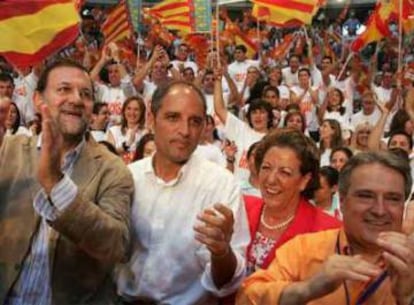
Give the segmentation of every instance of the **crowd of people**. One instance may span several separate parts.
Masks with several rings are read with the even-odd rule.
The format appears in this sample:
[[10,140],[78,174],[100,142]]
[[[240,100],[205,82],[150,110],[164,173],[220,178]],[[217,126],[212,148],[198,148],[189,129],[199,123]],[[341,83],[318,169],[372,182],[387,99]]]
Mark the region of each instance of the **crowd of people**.
[[[414,305],[414,204],[410,203],[413,193],[414,80],[410,74],[409,51],[405,50],[404,69],[397,72],[392,39],[381,41],[368,56],[355,54],[350,63],[344,63],[349,51],[349,37],[355,37],[359,22],[352,16],[342,24],[333,23],[328,29],[347,27],[347,37],[340,43],[329,40],[335,51],[329,55],[314,52],[321,35],[321,24],[309,30],[297,29],[293,34],[297,39],[282,58],[267,56],[286,38],[280,29],[268,28],[268,35],[260,42],[264,52],[255,59],[247,58],[247,47],[241,44],[227,45],[220,51],[213,42],[208,50],[205,67],[199,63],[194,50],[178,36],[168,47],[145,37],[134,62],[127,61],[119,44],[104,44],[96,22],[106,18],[101,10],[83,16],[82,41],[87,44],[82,55],[74,44],[44,63],[22,69],[2,60],[0,70],[0,303],[9,305],[26,304],[131,304],[201,304],[361,304]],[[245,14],[239,26],[243,29],[251,28],[251,15]],[[92,54],[86,49],[100,47],[100,52]]]

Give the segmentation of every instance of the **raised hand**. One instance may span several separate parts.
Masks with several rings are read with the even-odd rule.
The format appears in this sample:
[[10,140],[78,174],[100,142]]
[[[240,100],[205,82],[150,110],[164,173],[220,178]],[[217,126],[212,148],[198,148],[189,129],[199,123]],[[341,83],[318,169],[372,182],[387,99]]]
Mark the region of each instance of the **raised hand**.
[[48,195],[49,195],[53,187],[62,179],[63,175],[61,168],[62,149],[63,139],[58,127],[51,117],[51,115],[47,105],[41,105],[42,119],[42,140],[39,160],[37,177],[40,184]]
[[329,257],[324,264],[321,271],[312,278],[309,282],[309,288],[313,298],[326,295],[336,290],[345,281],[358,281],[367,282],[373,278],[379,276],[382,271],[379,267],[366,261],[359,255],[352,256],[338,255],[336,254]]
[[236,154],[238,149],[234,141],[225,141],[224,148],[223,146],[223,151],[227,159],[232,159],[234,160]]
[[151,56],[150,60],[150,64],[153,65],[156,61],[161,59],[163,53],[162,52],[164,51],[162,46],[158,45],[156,45]]
[[386,115],[389,114],[389,110],[383,102],[379,100],[378,96],[374,93],[374,98],[375,102],[377,105],[379,109],[382,113],[382,114]]
[[213,256],[222,257],[229,253],[230,249],[230,243],[233,232],[234,219],[232,210],[222,204],[218,203],[212,208],[207,208],[199,214],[197,218],[201,223],[195,226],[194,225],[195,235],[195,239],[206,246],[207,248]]
[[104,45],[102,49],[101,58],[104,62],[109,62],[112,58],[112,53],[111,49],[108,45]]
[[223,68],[219,66],[217,68],[216,66],[213,70],[214,79],[218,81],[222,81],[221,80],[223,76]]
[[392,292],[398,304],[405,305],[409,305],[414,299],[414,236],[410,236],[399,232],[381,232],[377,240],[377,243],[384,251],[382,255],[388,265],[387,269],[389,270],[392,288]]
[[111,55],[112,59],[118,62],[120,61],[119,49],[116,43],[113,42],[109,44],[108,47],[111,51]]
[[163,48],[160,52],[160,56],[159,60],[163,63],[164,67],[167,67],[169,65],[170,61],[169,57],[167,53]]

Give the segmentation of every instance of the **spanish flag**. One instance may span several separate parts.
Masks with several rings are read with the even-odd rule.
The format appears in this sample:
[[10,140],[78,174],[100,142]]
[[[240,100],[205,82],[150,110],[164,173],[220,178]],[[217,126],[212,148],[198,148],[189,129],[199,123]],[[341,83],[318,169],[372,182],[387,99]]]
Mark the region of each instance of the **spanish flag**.
[[311,24],[313,16],[315,15],[318,10],[321,2],[317,0],[252,0],[254,5],[253,8],[252,15],[258,19],[265,20],[270,24],[277,26],[291,26],[305,24]]
[[356,38],[351,45],[351,50],[354,52],[358,52],[370,43],[376,41],[380,41],[382,38],[391,36],[391,33],[388,24],[392,13],[394,9],[394,4],[390,2],[379,2],[376,7],[374,11],[370,16],[367,22],[365,31]]
[[18,67],[27,67],[38,63],[70,44],[75,40],[78,35],[80,18],[73,0],[4,0],[0,2],[0,32],[2,36],[0,46],[0,54],[6,58],[9,62]]
[[235,44],[238,45],[243,45],[245,46],[247,50],[246,55],[250,59],[254,57],[259,50],[259,45],[252,41],[252,39],[245,32],[241,31],[241,30],[238,25],[230,21],[229,20],[226,24],[226,30],[230,32],[233,36]]
[[[408,34],[414,31],[414,2],[411,0],[390,0],[393,5],[393,9],[392,18],[394,18],[394,20],[399,20],[400,17],[402,21],[403,28],[406,34]],[[400,3],[401,5],[401,12],[399,11],[400,9]],[[402,1],[402,3],[399,2]]]

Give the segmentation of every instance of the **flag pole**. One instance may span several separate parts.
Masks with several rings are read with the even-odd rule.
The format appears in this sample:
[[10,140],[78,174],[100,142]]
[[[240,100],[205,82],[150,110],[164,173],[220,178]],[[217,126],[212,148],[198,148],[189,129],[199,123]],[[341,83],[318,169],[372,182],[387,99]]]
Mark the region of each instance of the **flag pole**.
[[256,32],[257,38],[257,42],[258,56],[258,60],[261,60],[261,45],[260,28],[260,18],[257,18],[257,30],[256,28],[257,34]]
[[[212,17],[210,33],[209,32],[210,38],[210,48],[211,52],[209,52],[208,58],[212,58],[209,56],[211,56],[210,54],[214,54],[215,43],[214,40],[215,34],[213,25],[214,17]],[[218,26],[218,22],[216,19],[216,27]],[[209,67],[209,61],[207,66]]]
[[339,80],[344,72],[345,72],[345,70],[347,66],[352,58],[354,54],[354,52],[351,52],[348,56],[341,70],[336,79]]
[[402,62],[402,35],[403,37],[402,28],[402,19],[403,1],[401,0],[399,2],[399,37],[398,56],[398,71],[397,75],[401,76],[397,79],[397,86],[400,87],[401,87],[401,82]]
[[307,30],[305,25],[302,26],[302,27],[306,41],[308,42],[309,40],[309,38]]
[[137,42],[137,52],[138,58],[140,58],[141,44],[142,39],[141,34],[140,28],[141,24],[141,19],[142,5],[142,1],[140,1],[139,4],[139,13],[137,23]]
[[216,21],[217,19],[216,28],[216,48],[218,65],[221,66],[220,55],[220,43],[219,30],[220,20],[219,11],[220,7],[219,4],[219,0],[216,0]]

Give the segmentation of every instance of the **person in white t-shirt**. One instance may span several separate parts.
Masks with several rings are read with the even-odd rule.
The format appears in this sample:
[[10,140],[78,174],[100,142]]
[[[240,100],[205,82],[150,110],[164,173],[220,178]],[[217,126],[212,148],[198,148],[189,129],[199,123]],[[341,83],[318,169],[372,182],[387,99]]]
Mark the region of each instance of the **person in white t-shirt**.
[[357,92],[356,88],[358,81],[360,77],[361,69],[347,67],[341,75],[339,75],[343,68],[342,64],[338,63],[335,67],[334,74],[336,75],[335,84],[334,86],[342,91],[344,95],[344,104],[347,112],[351,117],[354,112],[354,96]]
[[351,140],[349,147],[355,153],[353,154],[366,151],[369,151],[368,142],[369,137],[374,127],[367,122],[363,122],[356,126],[354,132],[352,133]]
[[294,54],[289,57],[288,65],[289,66],[282,69],[283,82],[287,87],[295,86],[299,85],[299,74],[298,76],[299,68],[301,63],[300,58],[298,55]]
[[222,142],[218,136],[217,130],[215,126],[214,118],[210,115],[207,114],[206,119],[206,123],[202,135],[201,135],[199,144],[196,149],[194,153],[199,155],[223,167],[226,167],[226,158],[225,154],[221,150],[222,146]]
[[262,196],[261,191],[260,193],[259,185],[258,170],[257,170],[255,162],[256,150],[260,142],[255,142],[248,148],[246,156],[248,161],[248,165],[250,173],[249,178],[240,182],[242,194],[245,196],[253,196],[261,198]]
[[[212,116],[216,118],[214,112],[214,103],[213,99],[214,93],[214,72],[211,70],[200,71],[203,73],[201,77],[201,89],[205,96],[207,104],[207,114]],[[228,73],[224,70],[223,74],[224,78],[222,81],[223,93],[224,102],[226,107],[230,104],[236,103],[239,99],[239,95],[238,95],[236,86]]]
[[109,111],[107,103],[95,102],[92,113],[92,118],[90,126],[90,133],[96,142],[100,142],[106,140],[106,129],[109,122]]
[[278,87],[277,88],[279,92],[279,107],[283,109],[287,108],[286,107],[290,102],[290,93],[289,89],[286,85],[282,84],[283,77],[282,76],[282,70],[279,66],[270,67],[267,73],[268,79],[269,84],[274,87]]
[[5,136],[16,135],[24,135],[31,136],[31,132],[26,127],[21,125],[21,117],[20,112],[17,106],[14,102],[11,102],[10,105],[7,118],[5,122],[6,132]]
[[194,62],[189,60],[189,47],[186,43],[181,43],[178,47],[175,53],[175,59],[171,61],[171,63],[174,67],[176,69],[181,73],[183,72],[185,68],[191,68],[194,72],[194,74],[197,74],[198,70],[198,65]]
[[187,67],[186,69],[185,67],[181,73],[183,80],[188,81],[186,82],[191,82],[191,83],[195,81],[196,80],[195,76],[195,72],[194,71],[191,67]]
[[114,145],[117,151],[117,153],[123,156],[126,162],[131,161],[137,145],[142,136],[148,132],[145,128],[145,122],[146,108],[143,100],[141,97],[135,96],[127,99],[124,104],[121,112],[122,116],[121,125],[115,125],[109,128],[107,132],[107,141]]
[[322,122],[320,129],[320,135],[319,148],[321,156],[320,157],[320,166],[325,166],[330,164],[330,156],[333,149],[337,148],[342,146],[343,142],[341,128],[339,122],[335,120],[331,119],[327,119]]
[[[306,121],[303,115],[299,110],[300,109],[290,109],[292,110],[288,110],[283,122],[283,127],[286,127],[295,129],[301,131],[302,133],[306,133]],[[295,104],[291,104],[295,106],[297,105]]]
[[396,98],[393,98],[392,94],[393,90],[392,86],[393,74],[389,71],[385,71],[383,74],[381,84],[379,87],[372,83],[372,89],[378,100],[382,104],[386,106],[389,110],[389,115],[384,130],[385,133],[388,133],[390,130],[390,126],[392,119],[397,111],[401,105],[398,105]]
[[317,109],[319,102],[318,92],[316,88],[312,88],[310,82],[310,73],[309,69],[305,68],[300,68],[298,72],[299,80],[299,85],[291,87],[292,97],[293,102],[299,105],[301,113],[303,114],[306,120],[306,127],[310,135],[316,140],[318,139],[318,133],[319,125],[317,113]]
[[266,101],[272,106],[273,118],[273,124],[272,124],[274,128],[281,127],[283,126],[284,119],[287,113],[285,109],[286,108],[284,104],[280,102],[279,93],[278,87],[274,87],[270,85],[268,85],[264,87],[262,94],[262,99]]
[[239,93],[241,93],[243,89],[247,75],[247,69],[251,66],[259,67],[260,62],[257,60],[251,60],[246,58],[247,48],[243,45],[236,45],[234,55],[235,61],[228,66],[228,73],[235,83],[237,87]]
[[313,61],[311,56],[310,59],[311,60],[310,69],[311,75],[312,85],[320,88],[323,87],[327,89],[335,85],[335,75],[333,75],[334,66],[333,64],[333,60],[331,56],[324,56],[321,61],[321,70],[319,70]]
[[[146,105],[149,106],[153,92],[155,91],[157,87],[163,85],[172,80],[181,78],[180,72],[174,68],[170,61],[167,53],[162,46],[158,45],[153,49],[153,52],[148,62],[147,62],[141,67],[136,72],[133,81],[135,87],[138,91],[142,93]],[[170,71],[171,76],[167,75]]]
[[19,75],[18,77],[14,79],[14,90],[12,99],[18,107],[21,115],[22,124],[26,125],[35,118],[35,112],[36,112],[33,101],[33,96],[37,85],[38,77],[41,68],[40,65],[37,65],[32,68],[16,68]]
[[321,121],[328,119],[333,119],[339,122],[342,130],[352,130],[352,127],[350,125],[350,119],[345,107],[343,106],[344,100],[344,96],[341,90],[337,88],[331,88],[326,96],[324,101],[321,106],[319,110],[319,116]]
[[[110,112],[110,124],[119,124],[121,119],[121,114],[122,106],[125,100],[136,93],[135,89],[133,85],[131,76],[128,74],[124,65],[119,59],[118,49],[113,47],[104,47],[101,57],[92,70],[90,74],[95,83],[96,94],[96,99],[100,101],[108,104],[108,108]],[[108,76],[107,83],[100,79],[100,72],[105,68]]]
[[[15,84],[13,79],[10,74],[4,73],[0,73],[0,97],[6,97],[15,103],[19,110],[20,116],[20,124],[26,124],[34,118],[35,111],[32,97],[35,89],[31,87],[36,87],[37,79],[32,81],[31,86],[26,86],[27,91],[25,92],[19,90],[19,95],[15,90]],[[30,74],[34,79],[34,74]],[[25,97],[21,94],[26,93]]]
[[320,103],[324,101],[329,92],[332,88],[336,87],[336,81],[334,73],[333,75],[334,68],[333,61],[332,57],[328,56],[324,56],[321,61],[321,71],[313,64],[310,65],[310,70],[311,74],[312,84],[314,87],[318,88],[319,99]]
[[246,104],[258,92],[257,90],[261,91],[260,89],[264,83],[262,80],[262,78],[260,70],[255,66],[249,66],[247,70],[247,75],[242,89],[240,93],[241,104]]
[[375,126],[380,118],[381,116],[381,112],[376,106],[373,92],[370,90],[365,90],[361,97],[362,103],[362,109],[358,112],[352,115],[351,120],[351,127],[355,130],[357,126],[362,124],[367,123],[371,126]]
[[272,126],[273,118],[272,107],[268,102],[261,100],[256,100],[250,103],[246,116],[247,120],[247,123],[241,120],[227,110],[224,104],[221,84],[222,72],[222,68],[216,68],[215,71],[214,109],[216,114],[224,125],[224,136],[231,141],[235,142],[237,147],[237,151],[234,162],[234,174],[240,179],[248,178],[249,172],[247,158],[247,150],[253,143],[258,141],[269,131]]

